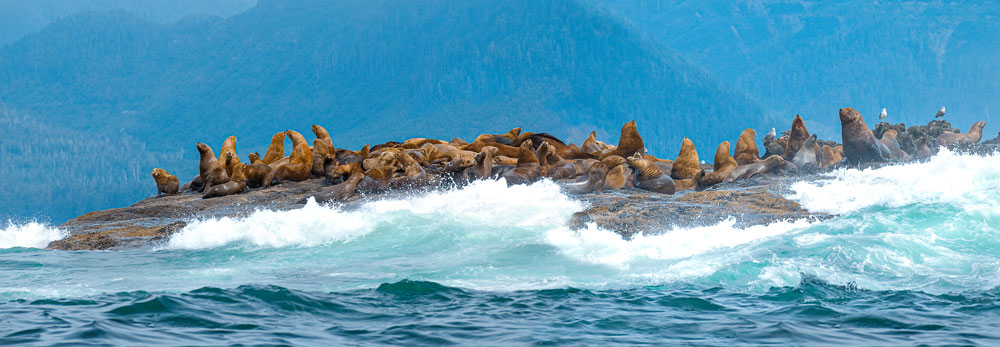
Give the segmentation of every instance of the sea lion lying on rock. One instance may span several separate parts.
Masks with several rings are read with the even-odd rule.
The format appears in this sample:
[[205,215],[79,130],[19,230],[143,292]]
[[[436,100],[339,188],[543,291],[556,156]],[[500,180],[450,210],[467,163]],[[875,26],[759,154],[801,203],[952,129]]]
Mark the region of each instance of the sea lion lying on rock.
[[631,156],[627,161],[629,166],[633,169],[634,175],[632,182],[634,186],[640,189],[665,194],[674,194],[676,190],[674,181],[670,176],[665,174],[660,168],[651,161],[640,156]]
[[269,165],[257,163],[259,164],[243,165],[243,174],[246,179],[246,185],[250,188],[265,188],[270,187],[275,179],[275,172]]
[[737,180],[750,178],[757,175],[767,173],[785,165],[786,161],[780,156],[771,156],[757,163],[740,166],[733,170],[727,177],[724,182],[731,182]]
[[234,167],[234,173],[230,181],[222,184],[214,185],[210,187],[206,187],[203,197],[205,199],[225,196],[237,194],[244,191],[246,188],[246,179],[243,173],[245,164],[241,163]]
[[343,165],[342,166],[348,173],[348,178],[341,183],[330,187],[315,195],[315,197],[318,202],[336,201],[342,201],[347,199],[354,195],[358,185],[365,176],[359,163],[355,163]]
[[154,168],[152,171],[152,175],[157,185],[157,196],[164,195],[173,195],[177,193],[179,189],[179,179],[165,170],[160,168]]
[[508,170],[500,176],[505,179],[508,185],[529,184],[537,181],[540,177],[540,168],[538,158],[532,150],[532,140],[527,140],[520,145],[516,166],[513,170]]
[[602,193],[605,186],[605,181],[611,169],[626,163],[626,160],[620,156],[612,155],[594,163],[589,167],[587,172],[576,181],[571,183],[563,184],[571,193],[578,194],[584,194],[596,191]]
[[977,144],[981,139],[982,135],[982,131],[986,124],[985,121],[976,121],[968,132],[963,134],[960,133],[944,132],[938,136],[936,141],[939,146],[945,147],[949,147],[956,144]]
[[898,140],[898,132],[894,129],[888,129],[882,134],[882,138],[878,140],[889,149],[892,159],[900,161],[908,161],[912,159],[910,155],[901,149]]
[[891,154],[888,148],[876,139],[872,132],[868,127],[860,113],[852,108],[849,107],[840,109],[839,114],[842,127],[842,136],[844,152],[844,156],[848,163],[855,164],[870,162],[885,162],[890,160]]

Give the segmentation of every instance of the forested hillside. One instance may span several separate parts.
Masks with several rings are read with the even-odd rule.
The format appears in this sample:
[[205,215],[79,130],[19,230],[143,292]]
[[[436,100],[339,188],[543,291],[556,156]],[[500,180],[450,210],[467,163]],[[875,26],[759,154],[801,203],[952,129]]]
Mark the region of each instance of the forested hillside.
[[[125,12],[81,15],[67,18],[0,50],[0,100],[40,124],[53,124],[113,144],[127,143],[163,161],[155,163],[187,180],[197,172],[196,140],[218,146],[227,135],[238,135],[240,155],[264,149],[272,133],[289,128],[308,133],[310,123],[324,124],[331,132],[336,146],[351,147],[412,137],[471,138],[482,132],[502,132],[519,125],[530,131],[547,131],[578,143],[594,128],[607,141],[616,142],[620,125],[635,118],[651,152],[666,157],[674,156],[683,136],[692,137],[707,158],[721,140],[733,140],[744,127],[762,124],[760,108],[748,98],[724,86],[662,44],[648,38],[595,4],[585,1],[429,1],[367,0],[363,1],[263,1],[249,11],[227,18],[196,16],[172,24],[157,24]],[[70,195],[65,204],[76,210],[121,206],[154,192],[149,191],[101,205]],[[121,153],[119,164],[101,162],[111,171],[146,161],[135,152]],[[122,191],[143,192],[148,182],[140,180]],[[11,199],[32,199],[29,194]],[[53,175],[72,175],[58,170]]]

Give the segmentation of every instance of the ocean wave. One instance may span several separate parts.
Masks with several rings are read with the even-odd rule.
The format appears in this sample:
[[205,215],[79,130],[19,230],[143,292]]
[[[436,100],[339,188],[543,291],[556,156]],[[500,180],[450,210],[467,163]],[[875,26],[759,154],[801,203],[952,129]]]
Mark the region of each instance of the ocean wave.
[[49,226],[45,224],[34,222],[19,224],[8,221],[6,227],[0,229],[0,249],[20,247],[31,248],[46,248],[50,242],[64,238],[67,234],[63,231]]
[[996,206],[1000,205],[1000,158],[1000,153],[985,155],[963,154],[943,149],[928,161],[887,166],[873,169],[839,169],[825,175],[823,179],[797,182],[790,187],[793,192],[789,197],[810,211],[842,214],[872,207],[884,207],[895,208],[915,204],[950,204],[966,210],[976,210],[992,214],[997,212]]

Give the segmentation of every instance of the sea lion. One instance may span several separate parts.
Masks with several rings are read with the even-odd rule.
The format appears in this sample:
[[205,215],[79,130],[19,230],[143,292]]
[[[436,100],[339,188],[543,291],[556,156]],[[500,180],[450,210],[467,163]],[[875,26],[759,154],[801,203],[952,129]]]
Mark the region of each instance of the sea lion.
[[580,150],[590,156],[597,157],[607,146],[598,145],[598,141],[596,139],[596,132],[592,131],[587,138],[580,147]]
[[787,160],[792,160],[810,136],[808,131],[805,126],[803,119],[798,115],[796,115],[793,121],[791,129],[789,133],[788,140],[784,147],[783,157]]
[[824,145],[822,151],[823,149],[821,168],[825,169],[830,167],[842,161],[842,157],[834,151],[834,148],[828,145]]
[[508,185],[529,184],[537,181],[540,177],[540,168],[538,159],[532,149],[532,142],[530,139],[523,142],[519,148],[519,152],[515,169],[505,172],[501,177],[505,179]]
[[813,134],[805,141],[800,149],[796,154],[792,161],[799,170],[808,170],[818,167],[818,161],[815,152],[816,140],[817,136]]
[[575,182],[563,184],[571,193],[578,194],[590,193],[595,191],[602,192],[605,186],[605,181],[611,168],[625,164],[626,160],[619,156],[613,155],[596,162],[588,168],[588,171]]
[[200,142],[196,144],[201,157],[199,168],[200,176],[204,183],[203,189],[202,190],[207,192],[212,186],[226,183],[230,181],[230,177],[220,163],[212,150],[208,145]]
[[728,175],[724,181],[728,183],[737,180],[750,178],[756,175],[770,172],[785,165],[786,161],[780,156],[772,156],[759,161],[761,162],[739,166]]
[[755,138],[756,134],[755,130],[751,128],[748,128],[742,131],[736,143],[734,159],[738,165],[743,165],[758,162],[760,161],[759,150],[755,142]]
[[160,168],[154,168],[152,171],[152,175],[157,185],[157,196],[164,195],[172,195],[177,194],[179,187],[179,179],[165,170]]
[[487,142],[501,144],[506,145],[510,145],[519,138],[521,132],[521,128],[517,127],[509,131],[508,133],[500,135],[495,135],[483,134],[474,139],[473,143],[480,142]]
[[231,180],[225,183],[211,186],[210,188],[205,188],[205,194],[201,197],[204,199],[231,195],[243,192],[246,188],[246,178],[243,173],[245,164],[241,163],[234,167],[234,172]]
[[922,159],[931,157],[934,155],[934,151],[928,146],[929,138],[925,136],[918,139],[915,145],[915,156]]
[[243,165],[243,175],[245,176],[247,188],[266,188],[271,186],[275,177],[275,170],[268,165],[260,163],[257,164]]
[[259,153],[255,152],[248,154],[248,158],[249,158],[251,164],[264,164],[259,155]]
[[619,165],[614,167],[609,170],[604,181],[604,189],[611,189],[616,190],[620,189],[625,185],[626,179],[625,174],[624,165]]
[[353,163],[351,164],[341,165],[338,169],[339,171],[342,166],[347,172],[348,178],[341,183],[335,185],[325,189],[314,196],[318,202],[324,202],[336,200],[341,201],[345,200],[353,196],[358,185],[365,176],[363,171],[359,163]]
[[280,132],[273,135],[269,146],[262,160],[264,164],[270,164],[279,160],[285,157],[284,142],[286,134],[285,132]]
[[483,147],[482,151],[474,157],[475,164],[465,170],[462,176],[467,180],[470,181],[489,178],[493,176],[493,169],[494,161],[493,156],[497,153],[497,148],[492,146]]
[[730,155],[730,143],[724,140],[718,147],[714,158],[713,171],[710,173],[706,173],[705,170],[700,170],[695,179],[697,186],[703,188],[713,186],[717,184],[722,183],[732,170],[738,167],[737,161]]
[[888,129],[882,134],[882,138],[878,140],[889,149],[892,159],[903,161],[908,161],[912,159],[910,155],[901,149],[898,140],[898,132],[894,129]]
[[304,137],[298,132],[291,130],[286,130],[286,135],[293,141],[293,147],[291,155],[287,164],[279,165],[276,171],[276,178],[280,181],[291,181],[298,182],[303,181],[309,178],[312,172],[312,166],[313,157],[310,149]]
[[356,192],[361,193],[374,193],[386,191],[390,188],[390,177],[395,169],[395,167],[382,167],[377,169],[365,171],[364,175],[355,188]]
[[874,137],[874,135],[858,111],[850,107],[840,109],[839,114],[842,127],[842,137],[844,156],[849,163],[855,164],[867,162],[886,162],[891,158],[891,154],[888,148]]
[[234,167],[241,162],[236,152],[236,136],[229,136],[224,142],[220,150],[219,159],[226,171],[228,175],[232,176]]
[[556,153],[554,147],[550,146],[546,158],[549,168],[548,172],[546,176],[556,180],[572,178],[577,175],[576,165],[571,161],[564,159],[560,154]]
[[456,137],[449,141],[449,143],[453,146],[459,147],[463,146],[468,145],[468,142],[460,138]]
[[356,152],[347,150],[337,150],[336,154],[336,158],[341,164],[361,163],[370,156],[370,152],[371,146],[367,143],[361,150]]
[[313,156],[311,172],[312,176],[323,176],[325,172],[324,167],[325,158],[335,156],[335,153],[327,145],[323,140],[318,138],[313,140]]
[[316,135],[317,139],[325,145],[323,148],[317,149],[315,140],[314,142],[313,151],[319,151],[323,155],[334,155],[334,147],[332,143],[332,140],[327,130],[323,127],[314,123],[312,126],[312,132]]
[[607,151],[601,154],[602,159],[611,155],[617,155],[626,158],[631,156],[636,153],[645,154],[645,146],[643,140],[638,131],[635,119],[622,126],[621,130],[620,138],[618,145],[611,151]]
[[689,179],[694,178],[701,169],[699,163],[698,154],[692,141],[685,136],[682,141],[682,145],[678,157],[674,161],[672,166],[671,177],[676,180],[679,179]]
[[937,137],[936,141],[939,146],[945,147],[949,147],[956,144],[976,144],[981,140],[982,134],[982,130],[986,124],[984,121],[977,121],[972,126],[968,132],[964,134],[948,132],[944,132]]
[[404,172],[404,176],[390,179],[390,187],[411,187],[423,185],[427,182],[428,176],[426,172],[420,164],[410,155],[406,153],[401,152],[396,154],[396,160],[403,165]]
[[203,191],[204,186],[204,182],[200,175],[196,175],[189,183],[187,183],[180,188],[180,191],[194,191],[199,192]]
[[634,171],[633,184],[637,188],[649,191],[665,194],[673,194],[677,191],[674,181],[670,176],[665,174],[662,170],[651,161],[640,156],[633,156],[628,158],[627,163]]

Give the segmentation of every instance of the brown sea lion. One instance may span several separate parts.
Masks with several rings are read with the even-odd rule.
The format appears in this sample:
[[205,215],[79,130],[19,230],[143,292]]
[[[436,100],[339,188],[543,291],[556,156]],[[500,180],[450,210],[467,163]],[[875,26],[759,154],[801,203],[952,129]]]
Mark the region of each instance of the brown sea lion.
[[756,134],[755,130],[751,128],[748,128],[742,131],[736,143],[734,159],[738,165],[741,165],[753,163],[760,161],[759,150],[755,142],[755,138]]
[[254,152],[247,155],[249,159],[251,164],[265,164],[261,159],[258,152]]
[[714,158],[713,171],[707,174],[703,169],[696,175],[695,180],[698,186],[702,188],[710,187],[723,182],[732,170],[738,167],[736,160],[730,155],[730,142],[724,141],[717,147],[717,151]]
[[633,185],[638,188],[649,191],[665,194],[674,194],[677,190],[674,181],[670,176],[665,174],[662,170],[651,161],[640,156],[633,156],[628,158],[628,164],[633,170],[634,174],[633,181]]
[[489,142],[477,141],[465,146],[459,148],[466,151],[477,152],[475,153],[481,152],[483,147],[490,146],[497,148],[497,154],[513,158],[516,158],[519,154],[519,147],[515,147],[494,142]]
[[508,133],[500,135],[495,135],[483,134],[478,136],[473,142],[474,143],[479,142],[494,143],[506,145],[510,145],[519,138],[521,132],[521,128],[517,127],[509,131]]
[[572,178],[577,175],[576,165],[571,161],[565,159],[555,151],[554,147],[550,146],[546,157],[546,161],[549,166],[548,172],[546,176],[556,180]]
[[601,159],[611,155],[617,155],[626,158],[631,156],[636,153],[645,154],[645,146],[643,140],[638,131],[635,119],[623,125],[618,145],[612,151],[601,153]]
[[347,199],[355,194],[357,186],[365,176],[360,164],[356,163],[342,165],[337,169],[340,170],[340,167],[344,167],[347,171],[348,178],[341,183],[335,185],[325,189],[321,192],[315,195],[315,199],[319,202],[335,201],[342,201]]
[[796,115],[793,121],[791,129],[789,133],[788,140],[784,147],[783,157],[787,160],[792,160],[810,136],[808,131],[805,126],[803,119],[798,115]]
[[604,181],[604,189],[609,189],[616,190],[620,189],[625,185],[626,179],[625,174],[624,165],[619,165],[614,167],[609,170]]
[[157,196],[164,195],[172,195],[177,194],[179,187],[179,179],[165,170],[160,168],[154,168],[152,171],[152,175],[157,184]]
[[284,141],[286,136],[286,132],[280,132],[273,135],[269,146],[263,158],[261,158],[264,164],[270,164],[279,160],[285,157]]
[[532,140],[525,140],[520,147],[515,168],[504,173],[501,177],[505,179],[508,185],[529,184],[537,181],[540,177],[540,168],[538,158],[532,150]]
[[620,166],[626,163],[626,160],[619,156],[613,155],[605,158],[595,163],[589,167],[587,172],[576,181],[571,183],[563,184],[571,193],[578,194],[590,193],[595,191],[602,192],[605,186],[605,181],[609,172],[612,168]]
[[325,158],[335,156],[334,152],[329,148],[325,142],[318,138],[313,140],[313,156],[311,172],[312,176],[323,176],[325,172],[324,167]]
[[901,149],[898,140],[898,132],[893,129],[888,129],[882,134],[882,138],[878,140],[889,149],[892,159],[903,161],[908,161],[912,159],[910,155]]
[[972,126],[968,132],[963,134],[948,132],[944,132],[936,138],[937,146],[948,147],[957,144],[976,144],[981,140],[982,134],[982,130],[986,124],[984,121],[977,121]]
[[672,166],[671,177],[676,180],[681,179],[693,179],[701,169],[699,163],[698,154],[693,143],[689,138],[685,137],[682,141],[682,145],[678,157],[674,161]]
[[212,186],[225,183],[230,181],[230,177],[220,163],[214,154],[213,150],[208,145],[198,142],[197,147],[201,157],[199,168],[201,178],[204,183],[203,189],[202,190],[207,192]]
[[[320,153],[324,155],[334,155],[333,151],[334,147],[330,136],[327,130],[323,127],[319,125],[313,124],[312,126],[312,130],[316,137],[316,140],[319,140],[325,145],[323,149],[320,150]],[[314,140],[314,151],[317,151]]]
[[891,158],[891,154],[888,148],[883,144],[877,140],[859,112],[852,108],[849,107],[840,109],[839,114],[842,127],[842,137],[844,156],[848,163],[855,164],[867,162],[886,162]]
[[371,146],[367,144],[359,151],[353,151],[337,149],[336,154],[336,159],[342,164],[361,163],[369,157],[371,150]]
[[494,163],[493,156],[497,153],[497,148],[492,146],[485,146],[482,150],[474,159],[475,160],[475,164],[464,171],[463,175],[466,180],[470,181],[489,178],[493,176],[493,167]]
[[180,191],[194,191],[199,192],[203,191],[204,186],[204,182],[200,175],[196,175],[189,183],[187,183],[180,188]]
[[771,156],[757,163],[755,163],[739,166],[731,172],[723,182],[730,182],[741,179],[746,179],[761,174],[767,173],[785,165],[786,161],[780,156]]
[[842,161],[842,157],[838,153],[834,151],[834,148],[824,144],[823,148],[823,152],[822,159],[821,168],[825,169],[830,167]]
[[596,158],[607,146],[599,145],[596,139],[596,132],[592,131],[590,134],[580,147],[580,151]]
[[243,173],[245,164],[241,163],[234,167],[234,173],[230,181],[222,184],[214,185],[205,189],[205,194],[201,197],[205,199],[231,195],[243,192],[246,188],[246,178]]
[[360,193],[374,193],[386,191],[390,188],[390,180],[391,176],[395,170],[395,167],[380,167],[382,168],[366,171],[364,172],[364,176],[356,187],[356,191]]
[[258,164],[243,165],[243,174],[246,180],[247,187],[252,188],[266,188],[271,186],[275,178],[275,170],[268,165],[259,163]]
[[468,145],[468,142],[460,138],[456,137],[449,141],[449,143],[453,146],[459,147],[463,146]]
[[312,166],[313,157],[310,149],[305,139],[300,133],[290,130],[286,130],[286,135],[293,141],[293,148],[288,163],[279,165],[274,176],[280,181],[291,181],[298,182],[303,181],[309,178],[312,172]]
[[817,136],[813,134],[804,142],[792,161],[799,170],[810,170],[819,167],[819,162],[815,153],[816,141]]
[[403,177],[393,178],[390,179],[390,187],[411,187],[424,185],[428,180],[428,175],[421,165],[409,154],[400,152],[396,156],[396,160],[403,165],[404,173]]
[[228,174],[232,177],[233,169],[240,161],[236,152],[236,136],[229,136],[224,142],[220,150],[219,156],[219,160],[222,164]]

